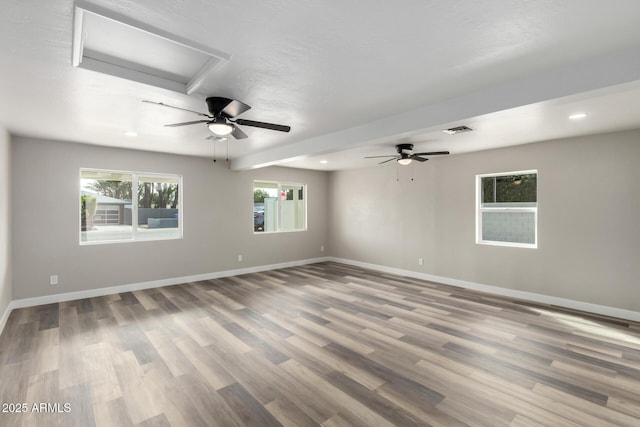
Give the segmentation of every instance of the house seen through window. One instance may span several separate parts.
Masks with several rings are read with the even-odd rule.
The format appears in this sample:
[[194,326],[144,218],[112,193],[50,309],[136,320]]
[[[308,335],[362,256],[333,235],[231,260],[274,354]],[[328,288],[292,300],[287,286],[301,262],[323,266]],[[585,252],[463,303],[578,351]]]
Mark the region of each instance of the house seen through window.
[[181,176],[161,174],[142,174],[130,172],[91,170],[82,169],[80,173],[80,244],[149,240],[173,239],[182,237],[182,221],[180,217],[180,204]]

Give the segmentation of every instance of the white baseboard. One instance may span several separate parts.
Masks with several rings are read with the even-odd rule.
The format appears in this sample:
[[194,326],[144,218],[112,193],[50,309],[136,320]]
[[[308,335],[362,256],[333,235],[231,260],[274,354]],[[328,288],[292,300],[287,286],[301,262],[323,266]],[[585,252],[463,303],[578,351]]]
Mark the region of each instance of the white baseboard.
[[15,300],[11,301],[0,319],[0,334],[2,333],[11,312],[14,309],[108,295],[186,283],[272,270],[329,261],[355,266],[392,274],[450,285],[462,288],[480,291],[492,294],[574,309],[633,321],[640,322],[640,312],[605,306],[529,292],[515,290],[412,271],[352,260],[333,257],[321,257],[310,259],[231,270],[130,284],[30,298]]
[[330,260],[327,257],[309,259],[266,265],[194,275],[152,281],[107,287],[82,291],[48,295],[44,296],[14,300],[10,302],[5,312],[0,320],[0,333],[2,332],[12,309],[31,307],[41,305],[114,294],[161,287],[186,283],[240,275],[245,274],[311,264]]
[[2,332],[7,322],[12,309],[11,301],[7,306],[5,310],[0,319],[0,335]]
[[640,322],[640,312],[589,303],[546,295],[481,284],[462,280],[395,268],[363,262],[333,257],[329,257],[329,261],[341,263],[388,273],[408,277],[484,292],[491,294],[519,299],[578,310],[612,317],[639,322]]

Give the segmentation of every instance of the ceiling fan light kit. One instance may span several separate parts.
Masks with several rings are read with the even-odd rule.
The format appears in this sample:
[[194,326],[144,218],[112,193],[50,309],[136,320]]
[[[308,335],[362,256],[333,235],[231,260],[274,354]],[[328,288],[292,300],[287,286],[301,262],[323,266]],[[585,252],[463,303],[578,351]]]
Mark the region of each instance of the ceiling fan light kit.
[[213,118],[215,119],[208,123],[208,129],[214,134],[218,136],[225,136],[230,134],[234,129],[233,125],[229,123],[223,118]]

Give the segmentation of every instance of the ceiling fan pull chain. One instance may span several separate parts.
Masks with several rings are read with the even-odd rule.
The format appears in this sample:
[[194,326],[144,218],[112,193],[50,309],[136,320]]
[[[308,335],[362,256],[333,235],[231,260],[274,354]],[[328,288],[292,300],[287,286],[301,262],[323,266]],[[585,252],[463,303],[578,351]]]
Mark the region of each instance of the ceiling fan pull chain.
[[213,161],[215,164],[216,160],[216,141],[214,137],[213,142]]
[[227,138],[226,143],[226,162],[229,162],[229,143]]

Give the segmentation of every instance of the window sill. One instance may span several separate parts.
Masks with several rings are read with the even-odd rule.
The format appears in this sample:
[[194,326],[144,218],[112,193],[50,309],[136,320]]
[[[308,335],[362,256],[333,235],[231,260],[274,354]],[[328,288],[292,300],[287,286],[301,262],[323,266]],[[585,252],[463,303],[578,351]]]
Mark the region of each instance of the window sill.
[[512,247],[519,248],[534,249],[538,248],[537,244],[532,244],[512,242],[489,241],[480,240],[482,241],[476,241],[476,244],[481,245],[493,246]]
[[267,231],[254,231],[253,234],[256,235],[262,235],[266,234],[270,235],[273,234],[290,233],[303,232],[307,231],[306,227],[305,229],[293,230],[287,230]]

